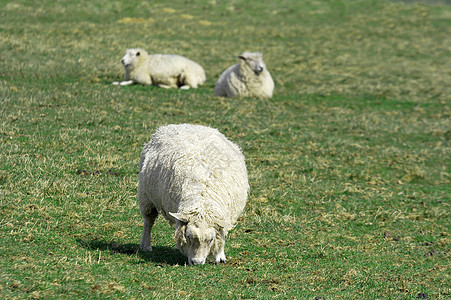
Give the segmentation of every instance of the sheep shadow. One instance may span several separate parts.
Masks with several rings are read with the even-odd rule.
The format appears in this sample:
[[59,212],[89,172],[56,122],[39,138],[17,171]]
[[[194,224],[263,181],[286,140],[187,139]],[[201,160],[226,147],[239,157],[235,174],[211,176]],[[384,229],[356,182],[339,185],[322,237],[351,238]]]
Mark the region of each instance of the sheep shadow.
[[164,246],[152,246],[153,250],[150,252],[146,251],[142,251],[139,249],[139,245],[130,243],[126,244],[113,241],[106,241],[98,239],[77,239],[77,243],[83,247],[90,250],[97,250],[109,252],[112,254],[119,254],[131,256],[137,255],[145,261],[150,261],[160,266],[169,265],[183,265],[187,264],[187,260],[177,249]]

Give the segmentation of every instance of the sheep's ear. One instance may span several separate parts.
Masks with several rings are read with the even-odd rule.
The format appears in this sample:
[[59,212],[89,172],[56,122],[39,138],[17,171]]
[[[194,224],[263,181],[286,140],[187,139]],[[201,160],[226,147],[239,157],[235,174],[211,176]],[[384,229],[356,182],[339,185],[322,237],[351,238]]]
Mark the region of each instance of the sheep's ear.
[[238,57],[238,58],[245,61],[246,59],[246,57],[242,55],[241,55],[239,56]]
[[173,213],[169,212],[170,215],[176,219],[182,222],[187,223],[188,223],[188,219],[184,214],[180,213]]
[[221,227],[225,229],[225,230],[229,230],[233,228],[234,226],[229,223],[225,221],[217,221],[216,224]]

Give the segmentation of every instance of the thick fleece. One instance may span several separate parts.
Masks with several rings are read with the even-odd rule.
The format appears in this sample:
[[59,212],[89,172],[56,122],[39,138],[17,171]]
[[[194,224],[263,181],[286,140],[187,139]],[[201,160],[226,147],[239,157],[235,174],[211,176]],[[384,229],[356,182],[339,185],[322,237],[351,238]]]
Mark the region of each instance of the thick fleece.
[[219,78],[216,84],[214,91],[215,96],[226,97],[236,97],[234,96],[245,97],[272,98],[274,87],[274,82],[263,61],[262,54],[257,52],[245,52],[239,56],[240,63],[231,66],[224,71]]
[[142,250],[152,250],[150,243],[152,226],[159,213],[176,227],[175,236],[177,248],[188,257],[189,264],[204,264],[208,255],[212,255],[216,263],[225,262],[224,244],[228,230],[232,228],[245,207],[249,190],[247,171],[243,155],[238,146],[231,142],[216,129],[198,125],[182,124],[159,127],[141,153],[138,193],[140,209],[144,220],[144,225],[141,246]]
[[165,88],[181,88],[183,89],[196,88],[204,83],[206,79],[204,69],[197,63],[185,57],[179,55],[161,54],[157,54],[149,55],[145,50],[137,48],[138,49],[128,49],[122,60],[125,70],[125,74],[124,81],[120,82],[113,82],[114,85],[128,85],[136,83],[147,85],[154,85]]

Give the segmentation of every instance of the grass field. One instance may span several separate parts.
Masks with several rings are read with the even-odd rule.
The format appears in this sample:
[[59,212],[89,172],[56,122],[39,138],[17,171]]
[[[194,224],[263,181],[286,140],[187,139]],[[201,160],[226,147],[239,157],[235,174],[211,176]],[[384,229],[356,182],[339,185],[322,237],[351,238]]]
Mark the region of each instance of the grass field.
[[[451,7],[444,1],[328,1],[324,0],[136,1],[22,1],[0,1],[0,298],[5,299],[167,298],[268,299],[449,299],[451,292],[450,248],[451,244],[451,169]],[[154,226],[152,254],[138,251],[142,222],[137,203],[137,176],[140,151],[158,125],[183,122],[214,126],[243,149],[248,167],[251,193],[244,213],[226,241],[227,265],[187,266],[186,258],[174,248],[173,229],[160,217]],[[134,85],[120,88],[110,83],[122,79],[121,56],[130,47],[142,47],[153,53],[178,53],[201,63],[207,74],[207,84],[196,90],[180,91]],[[213,98],[214,82],[226,67],[237,62],[237,56],[245,50],[261,51],[276,84],[273,100]]]

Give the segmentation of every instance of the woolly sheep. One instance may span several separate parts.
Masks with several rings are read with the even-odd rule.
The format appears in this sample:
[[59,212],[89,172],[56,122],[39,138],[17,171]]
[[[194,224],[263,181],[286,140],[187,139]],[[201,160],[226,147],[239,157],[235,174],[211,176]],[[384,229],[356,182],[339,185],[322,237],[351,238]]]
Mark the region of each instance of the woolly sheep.
[[239,56],[240,63],[231,66],[224,71],[217,81],[214,91],[215,96],[228,97],[240,96],[244,97],[248,97],[271,98],[273,94],[274,84],[273,80],[263,61],[261,53],[255,52],[245,52]]
[[202,67],[197,63],[185,57],[179,55],[159,54],[150,55],[143,49],[138,48],[134,49],[127,49],[122,61],[125,69],[125,77],[123,82],[113,82],[114,85],[119,85],[123,86],[138,83],[145,85],[156,85],[165,88],[175,88],[179,87],[182,89],[196,88],[204,83],[206,79],[205,73]]
[[249,190],[247,171],[243,155],[238,146],[231,142],[217,130],[209,127],[187,124],[161,126],[144,147],[141,154],[138,192],[139,204],[144,221],[142,238],[140,248],[145,251],[151,251],[151,229],[159,213],[175,228],[176,247],[188,258],[189,265],[204,264],[208,255],[213,257],[216,264],[227,261],[224,251],[225,238],[229,230],[234,227],[245,206]]

